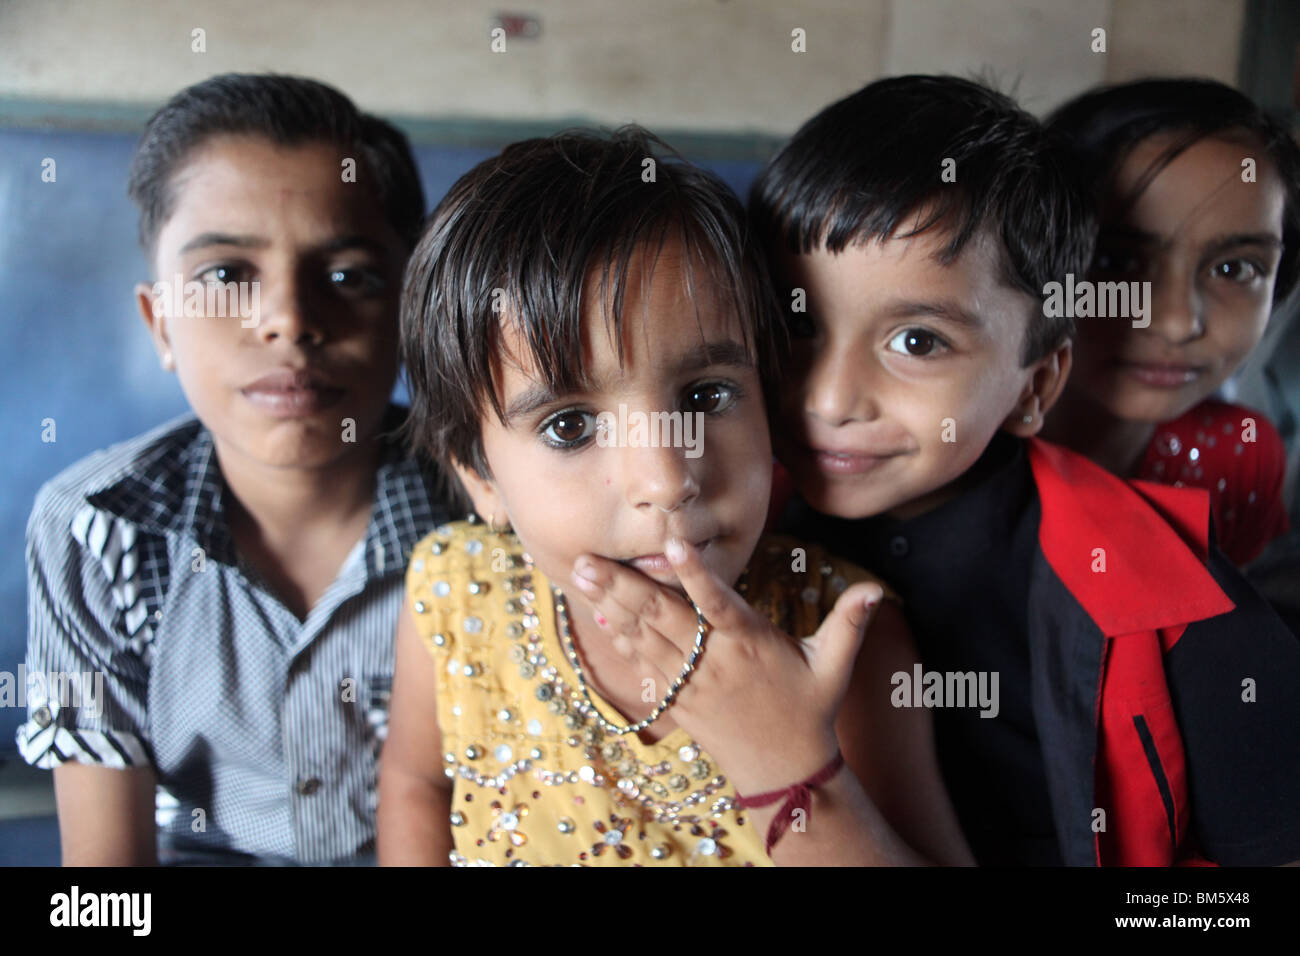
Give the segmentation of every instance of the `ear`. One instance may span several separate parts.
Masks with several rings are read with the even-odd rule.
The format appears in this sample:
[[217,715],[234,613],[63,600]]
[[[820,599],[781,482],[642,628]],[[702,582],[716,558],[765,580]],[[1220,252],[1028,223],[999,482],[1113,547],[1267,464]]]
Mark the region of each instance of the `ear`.
[[146,325],[164,370],[171,371],[175,364],[168,333],[165,304],[157,299],[154,294],[154,285],[142,282],[137,284],[134,289],[139,313]]
[[475,469],[468,467],[457,461],[453,461],[452,466],[456,475],[472,502],[476,513],[486,522],[491,522],[499,527],[509,523],[509,513],[504,500],[498,491],[494,481],[479,474]]
[[1072,343],[1068,340],[1035,363],[1017,404],[1002,426],[1005,431],[1022,438],[1032,437],[1041,430],[1047,413],[1062,393],[1072,365]]

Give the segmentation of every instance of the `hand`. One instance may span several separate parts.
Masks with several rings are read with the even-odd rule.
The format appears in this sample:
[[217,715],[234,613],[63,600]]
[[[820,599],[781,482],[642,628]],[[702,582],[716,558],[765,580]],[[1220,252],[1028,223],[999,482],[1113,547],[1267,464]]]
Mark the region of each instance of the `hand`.
[[[684,589],[711,625],[699,662],[669,712],[723,768],[742,796],[785,787],[811,776],[832,759],[838,747],[833,723],[844,698],[865,629],[884,593],[878,584],[863,581],[846,589],[815,635],[797,642],[777,629],[704,564],[698,552],[687,543],[669,538],[664,550]],[[604,558],[584,554],[575,563],[573,581],[603,621],[614,649],[655,682],[657,697],[662,697],[680,672],[694,644],[697,614],[679,594],[633,569]]]

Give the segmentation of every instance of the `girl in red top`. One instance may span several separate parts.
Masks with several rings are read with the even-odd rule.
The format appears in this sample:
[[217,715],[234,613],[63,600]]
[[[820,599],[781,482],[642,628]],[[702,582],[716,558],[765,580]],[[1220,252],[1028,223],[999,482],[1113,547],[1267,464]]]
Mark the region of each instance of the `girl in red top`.
[[1053,131],[1069,139],[1098,205],[1100,231],[1090,279],[1099,282],[1150,282],[1145,318],[1079,318],[1073,372],[1064,396],[1048,423],[1045,435],[1086,455],[1121,477],[1206,488],[1210,494],[1218,545],[1236,564],[1248,563],[1288,526],[1282,499],[1285,452],[1275,428],[1257,411],[1212,399],[1260,340],[1273,310],[1294,285],[1300,248],[1300,151],[1285,129],[1239,92],[1209,79],[1143,80],[1089,92],[1065,105],[1048,122]]

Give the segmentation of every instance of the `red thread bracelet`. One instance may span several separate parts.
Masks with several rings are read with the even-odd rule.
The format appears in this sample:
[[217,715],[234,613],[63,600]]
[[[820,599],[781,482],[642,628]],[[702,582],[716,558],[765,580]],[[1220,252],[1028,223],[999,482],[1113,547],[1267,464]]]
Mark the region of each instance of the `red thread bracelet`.
[[791,825],[794,811],[802,808],[807,820],[811,815],[811,789],[830,781],[844,764],[843,754],[837,751],[836,755],[824,768],[805,780],[784,789],[743,797],[737,794],[736,807],[744,809],[765,807],[785,798],[785,803],[773,818],[768,830],[765,849],[770,857],[774,845]]

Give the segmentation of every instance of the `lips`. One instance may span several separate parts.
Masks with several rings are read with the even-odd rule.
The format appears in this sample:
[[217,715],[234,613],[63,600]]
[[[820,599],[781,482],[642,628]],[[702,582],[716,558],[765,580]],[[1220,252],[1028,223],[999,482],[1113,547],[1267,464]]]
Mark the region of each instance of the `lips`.
[[1125,374],[1150,387],[1176,389],[1195,381],[1206,371],[1205,367],[1183,364],[1167,363],[1135,362],[1119,361],[1118,365]]
[[897,453],[873,454],[859,451],[822,448],[805,446],[805,451],[819,471],[830,476],[852,476],[865,474],[871,472],[895,457]]
[[[665,554],[659,553],[639,556],[623,560],[619,562],[632,567],[647,574],[660,574],[674,571]],[[699,552],[703,553],[718,536],[713,536],[696,540],[692,546]]]
[[242,389],[241,393],[261,410],[276,418],[293,418],[315,414],[337,403],[345,393],[345,389],[333,385],[320,374],[310,370],[283,367],[269,372]]

